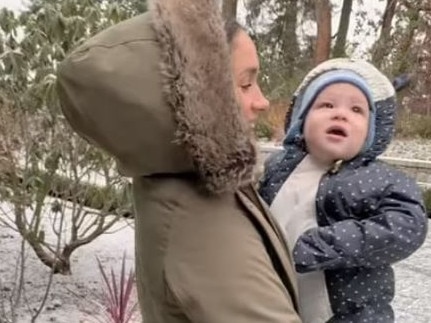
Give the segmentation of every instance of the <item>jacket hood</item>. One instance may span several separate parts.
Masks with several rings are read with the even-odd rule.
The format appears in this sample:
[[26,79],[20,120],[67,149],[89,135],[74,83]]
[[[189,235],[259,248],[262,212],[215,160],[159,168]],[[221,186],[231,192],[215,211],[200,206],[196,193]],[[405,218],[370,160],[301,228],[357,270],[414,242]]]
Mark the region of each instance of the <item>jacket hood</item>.
[[71,126],[82,136],[114,156],[122,173],[131,177],[187,173],[196,173],[202,184],[208,191],[216,193],[233,190],[252,180],[253,169],[256,159],[256,153],[249,127],[235,98],[230,61],[230,52],[219,7],[216,0],[154,0],[149,3],[149,12],[113,26],[91,38],[69,55],[60,65],[58,71],[58,91],[62,109]]
[[[303,144],[303,136],[301,126],[305,116],[304,111],[304,101],[310,99],[309,90],[310,86],[317,87],[317,92],[333,82],[349,82],[359,87],[364,92],[365,92],[371,106],[369,133],[363,151],[354,159],[362,162],[374,159],[386,149],[393,137],[395,123],[396,101],[395,90],[388,78],[367,61],[343,58],[329,60],[320,64],[309,72],[304,79],[295,92],[291,111],[288,116],[286,122],[287,127],[286,132],[287,135],[283,143],[286,148],[298,147],[302,150],[306,150]],[[332,76],[325,79],[321,78],[326,74]]]

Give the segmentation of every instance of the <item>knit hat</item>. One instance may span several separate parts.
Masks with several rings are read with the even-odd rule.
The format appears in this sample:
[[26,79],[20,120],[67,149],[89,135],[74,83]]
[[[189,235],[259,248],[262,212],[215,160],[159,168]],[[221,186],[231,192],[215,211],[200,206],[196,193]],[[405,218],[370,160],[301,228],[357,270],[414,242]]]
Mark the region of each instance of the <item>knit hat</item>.
[[305,78],[294,95],[294,99],[289,127],[284,142],[286,144],[302,140],[303,130],[303,126],[307,115],[315,99],[324,89],[330,85],[338,83],[348,83],[357,87],[366,97],[370,107],[369,124],[368,134],[361,152],[368,150],[372,145],[375,137],[376,101],[380,100],[384,97],[389,97],[394,95],[395,91],[387,78],[372,65],[364,61],[343,58],[329,60],[322,63],[312,70]]

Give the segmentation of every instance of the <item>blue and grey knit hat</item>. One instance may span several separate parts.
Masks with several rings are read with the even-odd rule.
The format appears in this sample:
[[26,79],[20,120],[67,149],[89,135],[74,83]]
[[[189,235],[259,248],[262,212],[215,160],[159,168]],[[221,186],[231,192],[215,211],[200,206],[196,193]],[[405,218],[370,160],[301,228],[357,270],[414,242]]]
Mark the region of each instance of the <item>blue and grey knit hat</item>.
[[284,142],[289,143],[302,139],[304,122],[309,110],[317,96],[329,85],[337,83],[348,83],[357,87],[363,92],[367,99],[370,107],[369,131],[362,151],[365,151],[371,147],[373,143],[375,135],[375,125],[376,107],[375,102],[395,95],[395,91],[390,81],[377,69],[366,61],[341,58],[326,61],[322,63],[309,72],[295,93],[290,122]]

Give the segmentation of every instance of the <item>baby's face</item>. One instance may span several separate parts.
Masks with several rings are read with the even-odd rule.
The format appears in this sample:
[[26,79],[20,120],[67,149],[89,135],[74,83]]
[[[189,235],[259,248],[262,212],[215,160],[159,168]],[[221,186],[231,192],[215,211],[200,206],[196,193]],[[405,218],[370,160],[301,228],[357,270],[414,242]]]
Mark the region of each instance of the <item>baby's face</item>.
[[370,108],[366,97],[361,90],[351,84],[345,83],[337,83],[328,86],[317,96],[307,115],[304,126],[304,136],[308,152],[314,157],[320,161],[328,164],[340,159],[345,160],[349,160],[356,156],[361,150],[367,137],[369,122]]

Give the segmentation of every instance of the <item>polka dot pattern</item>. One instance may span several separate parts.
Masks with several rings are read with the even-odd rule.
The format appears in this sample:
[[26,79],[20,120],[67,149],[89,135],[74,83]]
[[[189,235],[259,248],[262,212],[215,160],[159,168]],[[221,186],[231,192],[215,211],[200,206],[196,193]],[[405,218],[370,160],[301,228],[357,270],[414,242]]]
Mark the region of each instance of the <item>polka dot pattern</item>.
[[[393,136],[395,101],[391,98],[376,104],[376,134],[372,148],[351,161],[343,163],[338,173],[325,175],[320,182],[316,199],[316,216],[319,227],[307,230],[298,240],[293,251],[297,271],[306,272],[324,270],[334,316],[329,322],[394,322],[394,316],[390,304],[394,294],[394,278],[391,264],[410,256],[424,241],[427,230],[427,220],[420,190],[415,182],[400,172],[376,160],[377,156],[383,153]],[[275,154],[266,161],[264,178],[260,183],[260,193],[266,202],[270,205],[285,181],[307,153],[296,137],[295,142],[284,142],[284,150]]]

